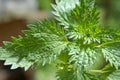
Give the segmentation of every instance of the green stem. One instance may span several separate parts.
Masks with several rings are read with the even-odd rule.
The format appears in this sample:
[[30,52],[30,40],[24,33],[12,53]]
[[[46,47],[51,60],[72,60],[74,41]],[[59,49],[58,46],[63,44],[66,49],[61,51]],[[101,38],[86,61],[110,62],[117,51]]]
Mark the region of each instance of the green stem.
[[98,70],[89,70],[90,72],[99,73],[106,73],[110,71],[106,71]]
[[100,45],[96,46],[95,47],[99,48],[104,46],[107,45],[115,43],[120,43],[120,41],[112,41],[110,42],[104,43]]

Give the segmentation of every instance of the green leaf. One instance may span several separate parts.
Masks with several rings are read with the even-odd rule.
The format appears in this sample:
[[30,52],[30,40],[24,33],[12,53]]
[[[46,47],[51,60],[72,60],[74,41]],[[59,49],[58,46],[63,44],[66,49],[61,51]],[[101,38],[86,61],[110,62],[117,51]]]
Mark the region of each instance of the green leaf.
[[53,5],[54,10],[53,13],[55,16],[56,14],[56,18],[60,23],[62,25],[66,28],[77,27],[79,25],[80,27],[80,25],[84,26],[84,25],[88,26],[85,24],[90,24],[88,25],[92,24],[97,25],[98,21],[98,13],[97,13],[95,8],[94,7],[94,0],[73,0],[75,1],[71,0],[67,0],[63,1],[65,0],[60,0],[60,1],[55,4],[57,5]]
[[[13,57],[9,56],[11,57],[6,58],[6,60],[5,64],[7,65],[12,64],[12,69],[19,67],[25,67],[26,71],[31,65],[35,64],[39,64],[44,65],[48,63],[50,63],[56,60],[57,56],[61,54],[61,50],[62,51],[66,48],[68,43],[69,43],[66,38],[64,34],[64,30],[54,22],[52,21],[44,20],[46,21],[41,22],[37,21],[35,24],[29,25],[30,30],[25,30],[24,32],[25,36],[24,38],[20,36],[17,38],[13,37],[12,40],[12,42],[5,42],[4,45],[5,43],[4,49],[5,47],[7,51],[11,52]],[[21,63],[21,61],[22,61],[27,64],[25,64]],[[16,59],[18,60],[14,60],[14,58]],[[14,61],[11,61],[12,60]]]
[[107,79],[108,80],[120,80],[120,70],[117,70],[115,71],[108,76]]
[[56,0],[56,5],[52,5],[52,6],[55,11],[53,11],[53,13],[56,17],[56,18],[60,23],[61,25],[65,25],[66,28],[69,24],[66,20],[68,20],[68,16],[67,18],[68,15],[65,13],[69,13],[72,9],[74,9],[76,4],[79,4],[79,0],[73,0],[75,1],[71,0]]
[[0,48],[0,60],[5,60],[13,54],[7,51],[1,47]]
[[120,52],[119,50],[119,52],[115,50],[107,48],[103,49],[102,50],[103,54],[107,61],[109,61],[112,66],[113,64],[116,68],[117,70],[120,65],[120,54],[119,56]]
[[77,44],[75,45],[71,44],[73,45],[70,45],[70,50],[69,55],[71,56],[69,60],[70,63],[74,63],[74,67],[76,68],[76,66],[82,67],[82,66],[86,68],[86,70],[89,66],[94,64],[96,60],[97,56],[96,55],[98,54],[97,51],[88,47],[89,48],[81,47],[77,46]]

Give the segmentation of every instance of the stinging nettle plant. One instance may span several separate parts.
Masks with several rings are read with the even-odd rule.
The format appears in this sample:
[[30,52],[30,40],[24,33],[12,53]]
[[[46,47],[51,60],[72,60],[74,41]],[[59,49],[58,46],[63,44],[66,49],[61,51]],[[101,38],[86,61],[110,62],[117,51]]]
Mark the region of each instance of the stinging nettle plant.
[[25,37],[20,36],[16,38],[12,36],[12,42],[5,41],[3,47],[0,47],[0,60],[5,60],[4,66],[5,65],[12,65],[10,69],[15,69],[19,67],[23,68],[27,71],[31,66],[35,67],[39,67],[41,65],[51,64],[55,64],[57,68],[56,76],[57,80],[119,80],[120,78],[120,30],[112,30],[108,28],[110,27],[102,27],[99,20],[99,12],[96,11],[95,5],[95,1],[93,0],[56,0],[56,4],[53,4],[52,6],[54,10],[52,12],[54,15],[54,19],[52,20],[37,21],[33,24],[28,25],[29,30],[24,30],[23,32],[25,36]]

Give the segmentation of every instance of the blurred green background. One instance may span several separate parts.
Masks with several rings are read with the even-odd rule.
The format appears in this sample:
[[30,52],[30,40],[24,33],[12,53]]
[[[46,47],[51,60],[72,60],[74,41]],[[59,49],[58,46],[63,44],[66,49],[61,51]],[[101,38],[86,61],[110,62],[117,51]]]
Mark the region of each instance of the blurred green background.
[[37,70],[35,75],[36,79],[34,80],[56,80],[56,73],[55,75],[56,71],[56,67],[53,65],[45,65],[47,66],[42,66],[44,67],[40,66],[42,67]]
[[51,3],[54,3],[56,1],[54,0],[37,0],[38,4],[38,8],[41,10],[50,10],[51,8]]
[[97,5],[100,10],[101,8],[101,12],[103,19],[103,24],[105,24],[107,26],[111,27],[112,29],[116,29],[120,28],[120,0],[96,0],[96,4],[97,2],[96,6]]

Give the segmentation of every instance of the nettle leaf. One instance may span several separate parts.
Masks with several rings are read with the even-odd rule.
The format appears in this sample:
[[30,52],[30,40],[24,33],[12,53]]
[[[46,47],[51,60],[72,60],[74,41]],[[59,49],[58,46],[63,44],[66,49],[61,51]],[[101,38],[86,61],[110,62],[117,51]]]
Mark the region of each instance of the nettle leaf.
[[81,26],[79,25],[84,25],[85,23],[90,24],[92,24],[97,25],[99,17],[98,19],[98,13],[97,13],[95,8],[94,7],[94,0],[73,0],[75,1],[71,0],[69,0],[63,1],[65,0],[60,0],[60,1],[56,3],[57,4],[53,6],[53,7],[55,11],[53,11],[53,14],[56,15],[56,18],[61,24],[62,25],[66,28],[77,27],[78,25]]
[[110,74],[107,78],[107,80],[120,80],[120,70],[116,70]]
[[107,62],[108,61],[109,61],[111,65],[115,66],[115,67],[117,70],[120,65],[120,50],[118,46],[120,46],[120,43],[114,43],[114,44],[107,46],[106,47],[102,49],[102,52]]
[[109,61],[109,63],[117,69],[118,69],[118,68],[120,65],[120,59],[119,61],[120,57],[120,35],[115,32],[118,32],[113,30],[113,33],[110,29],[109,31],[109,27],[107,30],[103,32],[104,33],[100,35],[102,35],[101,40],[101,44],[97,47],[101,48],[101,50],[105,59],[107,60],[105,61]]
[[53,13],[56,17],[56,18],[60,23],[61,25],[65,25],[65,27],[68,27],[69,23],[65,20],[68,20],[68,14],[65,13],[69,13],[72,9],[74,9],[76,4],[79,4],[79,0],[56,0],[56,5],[53,4],[52,6],[55,11],[53,11]]
[[0,48],[0,60],[4,60],[12,55],[12,54],[1,47]]
[[[12,69],[19,67],[25,67],[25,69],[27,69],[32,65],[37,63],[38,64],[45,65],[47,63],[51,63],[51,62],[56,60],[57,56],[60,55],[61,51],[65,49],[67,47],[68,41],[67,41],[65,36],[64,34],[64,30],[54,22],[45,20],[46,21],[40,22],[36,22],[35,24],[29,25],[30,30],[25,30],[24,32],[25,36],[23,39],[21,36],[17,38],[13,37],[12,40],[12,42],[6,42],[4,43],[5,45],[6,50],[12,53],[13,53],[13,57],[7,58],[5,64],[6,65],[12,64]],[[26,63],[28,64],[26,64],[21,63],[22,61]],[[23,64],[24,66],[20,65]],[[15,57],[17,58],[14,58]],[[12,60],[14,61],[11,61]]]
[[5,65],[12,65],[11,68],[11,69],[15,69],[19,67],[24,68],[26,70],[28,70],[31,66],[32,65],[34,64],[32,62],[28,62],[25,58],[19,61],[19,57],[12,56],[14,55],[14,54],[1,47],[0,48],[0,60],[5,60],[4,66]]
[[69,55],[71,56],[69,60],[70,63],[74,63],[74,67],[76,67],[78,64],[79,68],[81,66],[87,67],[86,68],[91,65],[95,63],[97,55],[96,57],[97,53],[98,55],[97,51],[96,51],[93,49],[88,48],[90,47],[86,48],[83,46],[84,47],[76,46],[79,44],[74,45],[76,44],[72,44],[71,46],[70,44],[70,50]]
[[[67,1],[62,0],[59,2],[54,6],[55,10],[53,14],[56,15],[57,19],[64,27],[66,32],[66,37],[67,35],[69,39],[74,39],[72,40],[80,39],[84,41],[84,44],[88,43],[89,44],[93,42],[99,42],[100,44],[100,39],[97,37],[98,35],[101,31],[99,23],[99,15],[98,17],[99,13],[96,10],[94,6],[94,0],[78,0],[73,2],[69,1],[65,0]],[[61,10],[61,9],[63,6],[64,10]],[[64,5],[68,4],[67,5],[67,6]]]

